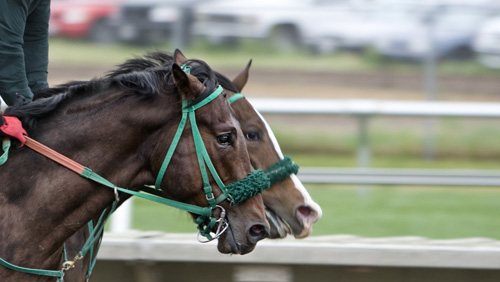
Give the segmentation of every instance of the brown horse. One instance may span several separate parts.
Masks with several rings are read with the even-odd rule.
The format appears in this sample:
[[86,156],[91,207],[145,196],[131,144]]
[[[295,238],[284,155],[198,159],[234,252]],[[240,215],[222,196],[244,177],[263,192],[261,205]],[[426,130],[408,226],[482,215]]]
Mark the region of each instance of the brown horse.
[[[292,233],[296,238],[305,238],[311,234],[313,225],[322,215],[322,211],[319,205],[313,201],[306,189],[295,174],[290,173],[289,177],[275,183],[268,189],[263,192],[263,197],[266,208],[267,218],[271,226],[270,238],[283,238]],[[251,60],[242,72],[241,72],[231,81],[225,76],[218,72],[216,74],[218,81],[224,89],[236,116],[247,142],[247,146],[253,168],[265,170],[282,161],[284,157],[276,138],[269,125],[258,111],[243,97],[241,93],[248,80]],[[149,54],[161,64],[168,64],[170,59],[168,54],[157,52]],[[181,64],[187,59],[182,53],[178,52],[175,58],[177,64]]]
[[[201,106],[193,111],[200,136],[221,181],[232,184],[252,173],[244,137],[224,96],[216,94],[218,87],[213,71],[201,60],[189,60],[183,64],[191,69],[189,75],[176,64],[143,71],[122,74],[118,72],[105,78],[86,82],[69,84],[59,89],[52,89],[30,104],[17,108],[9,108],[6,114],[20,116],[31,137],[92,169],[118,187],[126,187],[132,191],[154,182],[164,163],[164,157],[175,136],[181,118],[183,101],[190,101],[189,107]],[[119,193],[82,177],[29,149],[13,150],[7,162],[0,168],[0,215],[0,257],[4,262],[21,267],[56,271],[60,269],[64,241],[96,217],[120,197],[121,202],[129,196],[123,192]],[[194,119],[187,122],[164,176],[160,181],[162,193],[166,197],[196,206],[206,207],[208,195],[202,188],[204,184],[203,174],[195,148],[196,143],[188,132],[195,131]],[[219,237],[218,249],[222,252],[244,254],[254,249],[256,242],[268,236],[262,197],[258,195],[232,207],[226,200],[218,203],[222,208],[213,210],[209,217],[222,218],[221,209],[226,211],[227,231]],[[0,270],[0,281],[56,281],[54,277],[29,274],[1,265]],[[213,198],[219,198],[225,194],[212,176],[208,177]]]
[[[291,174],[288,178],[272,185],[270,189],[264,191],[263,196],[268,220],[271,226],[271,230],[269,238],[282,238],[291,233],[297,238],[305,238],[311,234],[313,225],[322,215],[322,211],[319,205],[313,201],[311,197],[303,185],[295,174]],[[228,86],[217,72],[218,80],[225,89],[239,123],[247,141],[247,146],[252,165],[256,169],[261,169],[265,170],[272,166],[284,158],[283,154],[271,128],[262,116],[241,94],[242,91],[248,80],[251,60],[244,70],[235,77],[232,82],[234,87]]]
[[[268,238],[282,238],[292,233],[296,238],[305,238],[311,234],[313,225],[322,215],[322,211],[319,205],[314,202],[305,188],[296,175],[292,173],[282,181],[276,183],[269,189],[264,191],[263,196],[266,209],[267,217],[271,225],[271,232]],[[244,69],[231,81],[225,76],[216,72],[217,79],[225,91],[245,136],[252,165],[255,169],[265,170],[284,159],[279,145],[270,127],[260,113],[240,94],[248,80],[251,60]],[[174,59],[169,54],[161,52],[153,52],[148,55],[150,60],[146,63],[142,61],[130,60],[122,66],[121,70],[126,72],[170,64]],[[181,64],[187,59],[182,53],[178,52],[175,59],[177,64]]]
[[[295,175],[291,174],[282,181],[275,184],[269,189],[263,192],[263,196],[266,207],[266,212],[271,228],[269,238],[282,238],[291,233],[297,238],[307,237],[312,231],[312,226],[322,215],[321,207],[312,200],[307,191]],[[274,135],[264,119],[251,105],[246,99],[240,99],[240,93],[247,82],[249,74],[250,62],[245,69],[231,82],[226,76],[216,72],[218,81],[224,89],[228,99],[232,101],[231,105],[240,124],[247,144],[253,168],[266,170],[273,165],[283,159],[283,155]],[[147,59],[129,60],[118,69],[123,73],[147,69],[171,64],[175,59],[168,54],[161,52],[152,52],[147,55]],[[85,276],[90,275],[92,268],[88,266],[95,257],[89,256],[83,264],[66,275],[66,281],[85,281]],[[85,227],[75,235],[66,243],[69,254],[76,253],[81,247],[89,235],[89,229]],[[187,58],[179,52],[175,54],[178,64],[182,64]],[[95,249],[99,249],[96,244]]]

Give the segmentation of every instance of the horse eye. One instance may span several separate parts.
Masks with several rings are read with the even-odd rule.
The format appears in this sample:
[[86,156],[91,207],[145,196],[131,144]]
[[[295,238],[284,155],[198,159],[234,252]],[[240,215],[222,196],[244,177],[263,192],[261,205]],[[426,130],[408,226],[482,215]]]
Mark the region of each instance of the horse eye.
[[256,141],[260,140],[260,136],[258,132],[247,132],[245,135],[246,139],[250,141]]
[[217,140],[219,144],[224,145],[231,145],[233,143],[232,136],[231,134],[225,134],[217,136]]

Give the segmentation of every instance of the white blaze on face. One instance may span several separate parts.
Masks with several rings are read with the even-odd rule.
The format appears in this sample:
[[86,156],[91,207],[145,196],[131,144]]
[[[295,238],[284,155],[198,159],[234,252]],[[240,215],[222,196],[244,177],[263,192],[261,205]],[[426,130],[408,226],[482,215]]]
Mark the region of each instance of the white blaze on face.
[[[293,174],[290,176],[294,184],[296,189],[300,191],[303,196],[304,200],[304,205],[312,209],[317,212],[317,220],[322,216],[322,209],[318,204],[313,201],[311,197],[302,183],[295,174]],[[266,127],[269,137],[272,142],[276,152],[280,158],[280,160],[284,158],[283,154],[275,136],[273,132],[268,124],[261,114],[254,108],[255,111],[263,122]]]

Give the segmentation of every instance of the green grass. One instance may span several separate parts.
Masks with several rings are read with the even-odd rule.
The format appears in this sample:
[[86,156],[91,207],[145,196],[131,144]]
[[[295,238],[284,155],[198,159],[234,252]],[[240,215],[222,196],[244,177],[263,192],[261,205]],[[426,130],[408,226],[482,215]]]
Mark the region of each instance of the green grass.
[[500,191],[496,189],[466,188],[443,188],[377,187],[365,188],[367,191],[359,191],[364,188],[325,185],[308,185],[312,197],[324,208],[324,218],[315,225],[315,235],[330,234],[354,234],[364,236],[407,236],[412,235],[435,238],[486,237],[500,239],[500,226],[498,222],[498,213],[500,209],[498,202]]
[[137,197],[133,199],[133,216],[132,221],[134,229],[147,230],[156,230],[168,232],[196,232],[196,227],[187,212],[167,206],[163,206],[153,202]]
[[[500,190],[468,187],[464,188],[450,188],[396,187],[382,186],[360,187],[340,185],[306,185],[313,199],[323,208],[323,218],[314,225],[313,236],[333,234],[351,234],[370,237],[389,236],[421,236],[431,238],[448,238],[481,237],[500,239],[500,227],[498,223]],[[186,213],[171,208],[167,208],[139,199],[134,199],[134,209],[133,228],[143,230],[158,230],[168,232],[195,232],[195,226],[191,221]]]

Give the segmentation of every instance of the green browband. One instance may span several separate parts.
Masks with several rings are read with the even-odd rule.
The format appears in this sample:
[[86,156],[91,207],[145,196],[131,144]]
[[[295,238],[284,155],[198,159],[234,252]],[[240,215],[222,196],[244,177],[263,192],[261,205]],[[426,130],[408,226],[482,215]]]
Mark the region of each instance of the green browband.
[[230,98],[229,96],[228,101],[231,105],[232,104],[236,101],[242,98],[244,98],[244,95],[240,93],[237,93],[233,94]]

